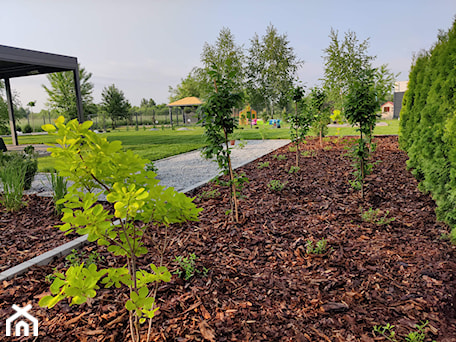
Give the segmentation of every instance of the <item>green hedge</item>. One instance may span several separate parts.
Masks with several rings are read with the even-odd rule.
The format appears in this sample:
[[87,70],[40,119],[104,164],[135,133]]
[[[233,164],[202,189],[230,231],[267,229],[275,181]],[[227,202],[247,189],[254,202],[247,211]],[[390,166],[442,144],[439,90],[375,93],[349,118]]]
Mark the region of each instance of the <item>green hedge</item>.
[[409,77],[408,90],[404,96],[403,105],[400,115],[400,130],[399,139],[400,145],[408,154],[409,158],[408,165],[414,175],[420,182],[420,189],[431,193],[438,207],[436,211],[438,219],[446,222],[453,228],[452,237],[456,243],[456,98],[456,20],[449,31],[440,33],[437,41],[429,51],[420,52],[414,62]]

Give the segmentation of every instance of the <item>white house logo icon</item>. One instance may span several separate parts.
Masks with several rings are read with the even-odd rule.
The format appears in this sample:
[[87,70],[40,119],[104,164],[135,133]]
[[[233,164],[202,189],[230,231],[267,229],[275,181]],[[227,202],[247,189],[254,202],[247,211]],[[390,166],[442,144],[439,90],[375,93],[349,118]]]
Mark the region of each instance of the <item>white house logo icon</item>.
[[[12,307],[17,312],[6,320],[6,336],[11,336],[11,326],[14,321],[19,317],[23,316],[29,320],[33,325],[33,336],[38,336],[38,320],[27,312],[33,307],[30,304],[23,308],[21,308],[14,304]],[[29,324],[22,320],[17,322],[15,326],[15,336],[21,336],[21,328],[24,332],[24,336],[29,336],[30,329]]]

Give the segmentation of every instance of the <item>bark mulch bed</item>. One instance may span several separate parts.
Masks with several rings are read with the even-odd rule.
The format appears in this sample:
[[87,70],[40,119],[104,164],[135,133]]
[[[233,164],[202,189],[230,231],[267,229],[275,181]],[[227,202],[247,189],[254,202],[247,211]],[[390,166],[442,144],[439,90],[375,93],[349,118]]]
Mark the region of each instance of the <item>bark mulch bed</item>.
[[44,198],[34,195],[24,196],[25,207],[19,212],[8,212],[0,204],[0,272],[4,271],[10,268],[72,240],[79,235],[71,234],[66,235],[53,226],[61,223],[59,215],[54,213],[54,204],[52,198]]
[[[209,269],[208,275],[198,274],[187,282],[174,275],[170,283],[161,284],[157,298],[161,308],[153,323],[152,341],[381,341],[385,339],[373,335],[374,325],[394,324],[397,336],[405,336],[417,324],[427,320],[427,341],[456,341],[456,335],[456,248],[441,238],[448,228],[435,220],[433,199],[417,190],[417,183],[405,167],[407,155],[398,149],[396,137],[377,138],[378,146],[375,158],[380,161],[369,178],[366,199],[363,203],[358,192],[348,185],[352,170],[350,160],[344,156],[348,139],[327,141],[322,149],[317,140],[310,140],[301,148],[314,152],[301,159],[301,171],[295,175],[287,173],[294,161],[294,154],[285,147],[242,168],[250,180],[243,193],[241,224],[228,223],[224,212],[229,209],[228,190],[210,183],[192,195],[208,195],[211,190],[219,190],[219,197],[206,199],[197,197],[195,201],[204,209],[199,222],[170,227],[171,242],[165,257],[173,273],[178,267],[173,258],[196,253],[198,270]],[[12,304],[33,306],[31,312],[40,322],[40,341],[125,341],[129,338],[128,315],[121,302],[125,297],[121,291],[100,289],[96,298],[80,306],[70,306],[62,302],[50,310],[38,307],[38,300],[50,290],[44,278],[55,268],[65,268],[64,260],[56,260],[52,265],[32,269],[26,274],[0,285],[0,341],[6,318],[13,313]],[[396,219],[385,225],[363,222],[360,206],[381,210],[381,215]],[[329,247],[326,253],[319,255],[305,253],[307,240],[317,241],[326,238]],[[286,183],[285,188],[277,193],[266,186],[274,178]],[[147,262],[158,262],[152,246]],[[155,230],[151,238],[158,241],[163,235],[163,231]],[[258,170],[258,163],[270,161],[270,166]],[[278,154],[287,156],[286,161],[273,157]],[[94,245],[86,247],[87,251],[97,249]],[[106,258],[102,263],[109,264]]]

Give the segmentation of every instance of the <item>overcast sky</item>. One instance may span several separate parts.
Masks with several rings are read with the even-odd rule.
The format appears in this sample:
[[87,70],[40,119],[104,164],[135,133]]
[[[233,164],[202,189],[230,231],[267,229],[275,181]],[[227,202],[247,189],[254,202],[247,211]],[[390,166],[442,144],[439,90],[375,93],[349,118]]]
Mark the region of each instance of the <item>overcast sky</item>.
[[[95,103],[100,103],[102,88],[114,84],[123,91],[132,105],[139,105],[141,98],[152,98],[158,103],[168,103],[169,86],[175,87],[195,66],[200,66],[200,55],[205,42],[214,43],[222,27],[228,27],[235,36],[236,43],[248,48],[255,32],[262,36],[271,22],[281,34],[286,34],[297,56],[305,62],[299,73],[300,80],[309,86],[316,85],[323,76],[323,51],[329,44],[329,34],[331,27],[339,31],[340,38],[348,30],[355,31],[360,41],[370,37],[369,55],[377,55],[376,64],[387,64],[394,73],[402,73],[397,80],[407,80],[413,53],[430,48],[435,41],[439,29],[447,30],[451,26],[456,14],[456,0],[250,0],[27,0],[3,0],[0,18],[2,29],[0,44],[11,46],[77,57],[80,65],[93,74],[94,94]],[[36,76],[11,79],[11,86],[16,91],[23,106],[32,100],[37,100],[36,112],[44,108],[48,97],[40,85],[48,83],[46,76]]]

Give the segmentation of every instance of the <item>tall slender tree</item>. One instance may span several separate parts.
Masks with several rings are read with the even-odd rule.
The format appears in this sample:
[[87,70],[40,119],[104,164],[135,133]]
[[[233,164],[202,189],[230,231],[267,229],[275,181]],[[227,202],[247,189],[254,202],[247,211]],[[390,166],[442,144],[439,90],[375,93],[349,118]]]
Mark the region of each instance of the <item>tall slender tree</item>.
[[274,114],[274,106],[278,104],[280,107],[284,107],[288,102],[290,95],[290,89],[293,89],[293,83],[296,78],[296,74],[298,70],[302,65],[304,61],[299,60],[290,44],[286,34],[280,35],[274,26],[271,24],[267,27],[265,35],[260,38],[256,33],[251,40],[251,46],[248,51],[246,71],[247,87],[247,92],[253,107],[269,108],[272,118]]

